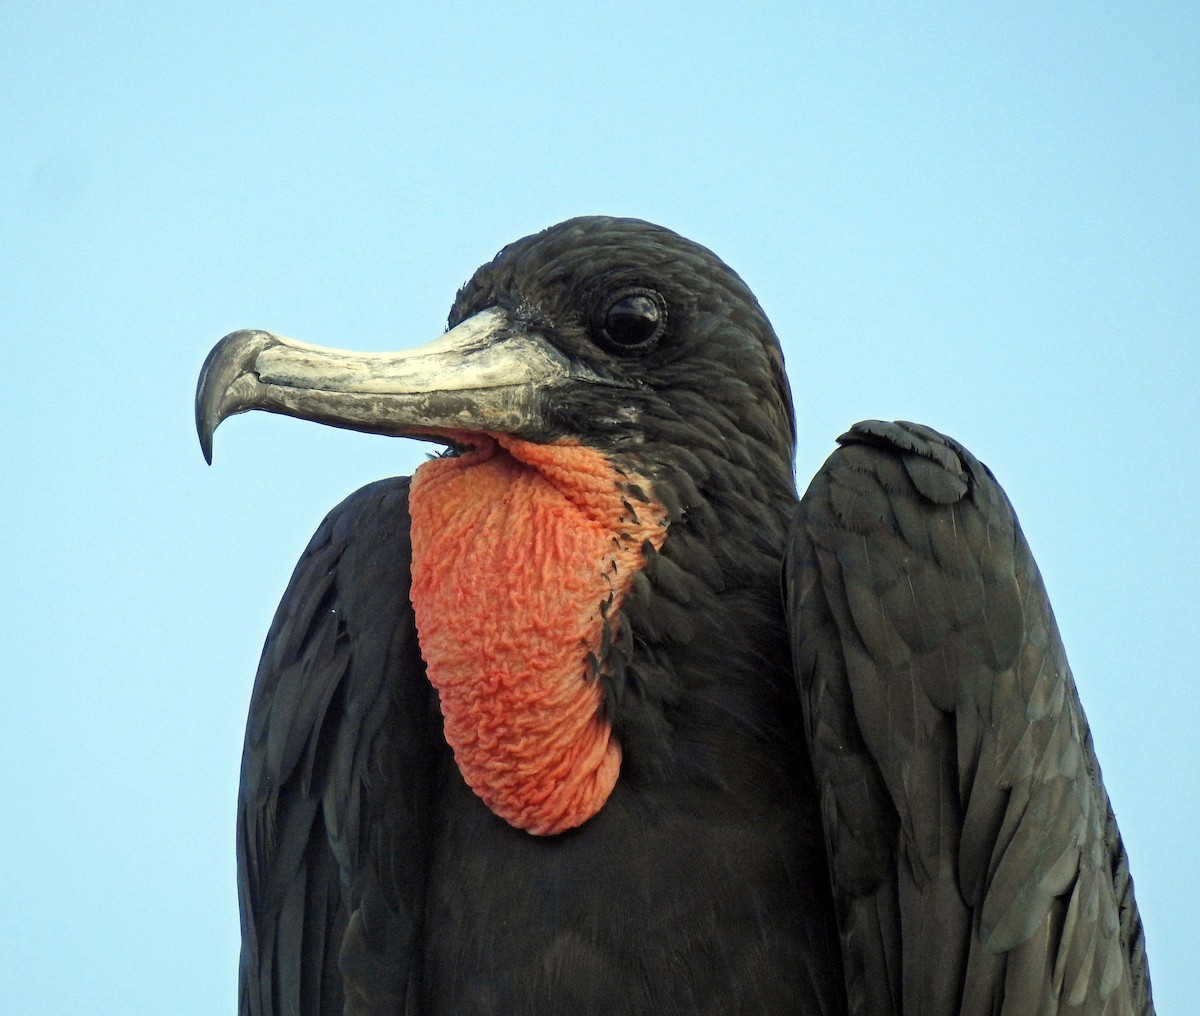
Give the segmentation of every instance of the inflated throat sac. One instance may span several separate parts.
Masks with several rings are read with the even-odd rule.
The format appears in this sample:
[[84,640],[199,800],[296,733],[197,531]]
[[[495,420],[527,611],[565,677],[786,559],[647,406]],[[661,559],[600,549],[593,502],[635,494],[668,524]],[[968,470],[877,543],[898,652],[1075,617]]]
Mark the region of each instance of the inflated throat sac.
[[416,470],[411,489],[413,564],[412,599],[422,654],[441,703],[445,734],[465,781],[497,816],[534,834],[552,834],[577,826],[598,812],[616,784],[622,753],[601,710],[601,687],[596,679],[605,627],[613,624],[636,571],[643,567],[643,542],[660,548],[666,533],[666,512],[650,496],[646,479],[620,471],[598,451],[567,442],[539,446],[504,435],[489,435],[462,456],[431,460]]

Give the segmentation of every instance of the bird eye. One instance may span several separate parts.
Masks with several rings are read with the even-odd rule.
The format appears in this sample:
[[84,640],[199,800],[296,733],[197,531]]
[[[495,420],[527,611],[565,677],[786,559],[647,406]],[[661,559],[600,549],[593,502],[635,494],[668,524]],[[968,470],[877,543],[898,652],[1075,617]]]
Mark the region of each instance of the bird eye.
[[652,290],[636,289],[623,291],[613,295],[606,304],[602,319],[603,337],[614,347],[625,350],[644,349],[661,336],[666,324],[666,308],[662,297]]

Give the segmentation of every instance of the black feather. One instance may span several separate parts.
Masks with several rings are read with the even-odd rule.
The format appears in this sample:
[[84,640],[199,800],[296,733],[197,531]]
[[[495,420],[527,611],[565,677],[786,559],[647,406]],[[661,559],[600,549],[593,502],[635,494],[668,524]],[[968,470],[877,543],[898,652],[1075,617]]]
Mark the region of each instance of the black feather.
[[1011,509],[990,473],[965,450],[927,428],[873,421],[854,427],[808,489],[792,537],[786,566],[794,652],[822,798],[851,1012],[1151,1013],[1140,924],[1128,885],[1127,865],[1044,589]]

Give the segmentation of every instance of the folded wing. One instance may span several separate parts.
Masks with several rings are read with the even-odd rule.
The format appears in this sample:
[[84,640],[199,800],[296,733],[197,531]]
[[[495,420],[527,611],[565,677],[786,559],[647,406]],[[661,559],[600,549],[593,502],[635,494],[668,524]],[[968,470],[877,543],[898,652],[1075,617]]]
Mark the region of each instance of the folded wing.
[[821,801],[852,1013],[1144,1014],[1153,1012],[1141,928],[1124,850],[1101,779],[1089,732],[1041,579],[1008,501],[989,471],[961,446],[926,427],[875,421],[855,425],[818,474],[801,502],[785,566],[793,650]]
[[432,757],[439,743],[440,722],[420,657],[409,599],[408,480],[384,480],[355,493],[325,519],[295,570],[268,635],[254,689],[244,749],[238,820],[237,855],[243,941],[240,976],[241,1016],[313,1016],[401,1012],[411,984],[422,908]]

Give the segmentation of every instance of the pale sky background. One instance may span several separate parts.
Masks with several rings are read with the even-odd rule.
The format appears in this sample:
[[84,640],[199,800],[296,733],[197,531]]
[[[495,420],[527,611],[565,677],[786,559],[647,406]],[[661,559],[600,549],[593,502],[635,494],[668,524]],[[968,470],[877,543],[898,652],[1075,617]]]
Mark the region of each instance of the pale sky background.
[[1200,666],[1200,8],[1143,1],[1120,10],[1109,4],[587,4],[352,4],[9,4],[0,16],[0,347],[3,366],[3,514],[0,532],[0,1010],[7,1014],[208,1014],[234,1011],[237,944],[233,825],[242,728],[261,640],[294,563],[323,514],[365,481],[413,469],[425,448],[253,413],[224,425],[208,469],[192,431],[192,392],[204,355],[225,332],[254,325],[324,344],[385,350],[434,338],[459,284],[506,242],[578,213],[631,214],[664,224],[716,250],[754,288],[785,344],[802,432],[797,471],[803,485],[850,422],[869,417],[916,419],[956,436],[994,469],[1015,504],[1049,587],[1130,853],[1160,1014],[1192,1012],[1200,992],[1200,760]]

